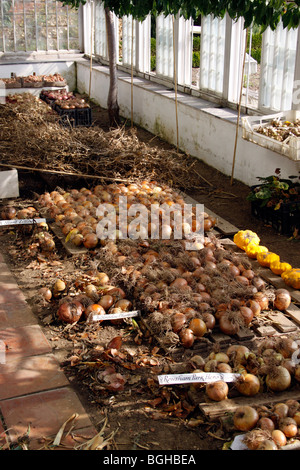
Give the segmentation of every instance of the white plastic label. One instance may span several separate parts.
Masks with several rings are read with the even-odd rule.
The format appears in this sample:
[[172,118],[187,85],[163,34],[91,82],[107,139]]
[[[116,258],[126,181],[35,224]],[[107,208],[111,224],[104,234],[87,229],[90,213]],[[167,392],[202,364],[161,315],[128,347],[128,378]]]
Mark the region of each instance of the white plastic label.
[[35,224],[42,223],[46,222],[46,219],[42,218],[38,218],[34,219],[22,219],[4,220],[0,220],[0,226],[18,225],[29,224]]
[[208,373],[202,372],[204,373],[198,373],[176,374],[164,375],[158,376],[158,380],[160,385],[178,384],[191,383],[210,383],[215,382],[221,380],[225,382],[233,382],[237,380],[240,376],[240,374],[232,373],[214,373],[210,372]]
[[93,316],[93,320],[95,321],[112,320],[119,319],[130,318],[134,317],[139,316],[140,312],[137,310],[138,311],[124,312],[112,314],[96,315]]

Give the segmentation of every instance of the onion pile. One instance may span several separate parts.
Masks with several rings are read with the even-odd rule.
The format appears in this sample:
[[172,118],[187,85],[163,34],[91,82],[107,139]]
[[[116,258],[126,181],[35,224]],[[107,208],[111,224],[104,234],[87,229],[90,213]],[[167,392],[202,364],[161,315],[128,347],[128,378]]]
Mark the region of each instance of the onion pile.
[[[199,371],[217,373],[233,373],[240,374],[238,379],[231,385],[224,398],[232,391],[237,392],[243,396],[252,397],[265,391],[280,392],[286,390],[300,381],[300,367],[295,364],[291,368],[291,357],[298,347],[297,342],[287,337],[266,339],[262,342],[259,351],[253,352],[248,347],[238,344],[229,346],[225,352],[211,352],[208,357],[204,358],[198,355],[198,360],[194,367]],[[276,410],[280,415],[280,409]]]
[[[39,202],[55,220],[69,243],[95,250],[100,263],[109,264],[110,273],[117,278],[122,273],[124,280],[123,284],[131,286],[130,293],[137,308],[145,312],[151,325],[161,313],[165,321],[161,322],[161,335],[164,341],[172,337],[172,344],[178,343],[187,348],[192,348],[194,344],[216,328],[227,335],[234,336],[242,329],[251,327],[253,320],[263,312],[273,307],[282,308],[287,306],[289,300],[286,292],[273,293],[266,285],[262,278],[253,271],[250,261],[224,248],[211,231],[216,221],[203,212],[204,232],[201,239],[196,238],[193,250],[187,248],[188,240],[184,235],[182,239],[174,239],[177,224],[176,213],[169,210],[176,205],[177,210],[183,211],[185,203],[181,195],[166,185],[145,181],[126,185],[122,184],[97,185],[92,189],[86,188],[54,191],[40,195]],[[99,239],[97,228],[105,216],[96,210],[102,204],[107,204],[108,210],[114,212],[116,224],[112,239]],[[129,215],[134,203],[142,205],[146,212],[140,216],[139,222],[146,230],[144,234],[142,230],[138,239],[128,237],[130,225],[134,218]],[[195,211],[190,225],[183,221],[181,228],[183,235],[198,229],[197,220]],[[118,210],[120,198],[127,196],[127,221],[121,218]],[[152,206],[160,207],[159,225],[155,227],[150,215]],[[169,225],[164,224],[163,212],[170,214]],[[158,239],[151,238],[152,229],[158,229]],[[161,239],[162,229],[171,235],[165,239]]]
[[277,403],[270,406],[264,406],[256,407],[243,405],[239,407],[234,413],[233,418],[233,422],[236,430],[245,432],[243,443],[247,446],[249,450],[277,450],[293,442],[294,439],[299,439],[300,435],[300,403],[296,400],[288,400],[281,403]]
[[[57,279],[51,288],[43,287],[40,293],[48,301],[58,301],[58,308],[56,314],[57,319],[64,323],[75,323],[79,321],[90,322],[95,315],[115,314],[130,311],[133,306],[131,301],[127,299],[124,291],[120,288],[109,284],[109,277],[104,273],[98,273],[94,275],[84,275],[81,280],[77,279],[71,286],[62,279]],[[123,318],[109,321],[113,324],[123,323]],[[104,320],[96,320],[101,322]]]

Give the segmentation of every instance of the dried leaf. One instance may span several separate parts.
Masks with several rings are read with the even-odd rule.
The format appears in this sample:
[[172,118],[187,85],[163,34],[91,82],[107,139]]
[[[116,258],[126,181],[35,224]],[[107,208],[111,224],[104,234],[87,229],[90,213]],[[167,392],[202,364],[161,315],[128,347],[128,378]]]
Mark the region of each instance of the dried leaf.
[[76,413],[74,413],[71,417],[67,419],[63,425],[62,425],[55,438],[53,442],[53,446],[59,446],[60,444],[61,439],[63,435],[66,425],[70,422],[78,418],[79,415]]

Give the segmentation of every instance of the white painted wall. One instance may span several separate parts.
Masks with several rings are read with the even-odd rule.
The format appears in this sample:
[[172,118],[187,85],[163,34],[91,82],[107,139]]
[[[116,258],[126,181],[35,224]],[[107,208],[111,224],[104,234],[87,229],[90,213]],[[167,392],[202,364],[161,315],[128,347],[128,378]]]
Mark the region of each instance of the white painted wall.
[[[198,158],[227,175],[231,176],[235,141],[237,112],[227,109],[218,108],[218,106],[198,98],[183,94],[178,94],[179,149]],[[134,77],[133,110],[134,122],[153,133],[162,137],[170,143],[176,145],[177,141],[174,92],[158,84]],[[234,177],[245,184],[252,185],[258,183],[257,176],[268,176],[274,174],[276,168],[280,168],[283,177],[297,174],[300,169],[300,162],[293,161],[277,153],[242,139],[242,130],[240,126],[236,155]],[[109,86],[109,75],[107,66],[93,66],[91,89],[91,97],[104,108],[107,108],[107,97]],[[123,72],[118,72],[118,99],[121,116],[131,120],[131,76]],[[90,73],[89,61],[82,60],[77,62],[77,87],[80,92],[88,93]]]

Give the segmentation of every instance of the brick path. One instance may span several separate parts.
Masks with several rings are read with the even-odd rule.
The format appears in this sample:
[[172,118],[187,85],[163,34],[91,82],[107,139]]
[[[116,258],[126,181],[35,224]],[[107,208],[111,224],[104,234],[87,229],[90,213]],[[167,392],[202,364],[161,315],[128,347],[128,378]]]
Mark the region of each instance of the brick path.
[[27,433],[30,439],[29,448],[35,450],[45,448],[45,444],[52,443],[54,438],[61,427],[74,413],[78,414],[76,420],[71,422],[69,427],[74,425],[74,432],[64,438],[62,443],[65,449],[71,449],[78,444],[86,442],[97,433],[81,403],[53,354],[49,343],[18,286],[14,277],[5,263],[4,257],[0,253],[0,446],[7,446],[8,442],[14,444]]

